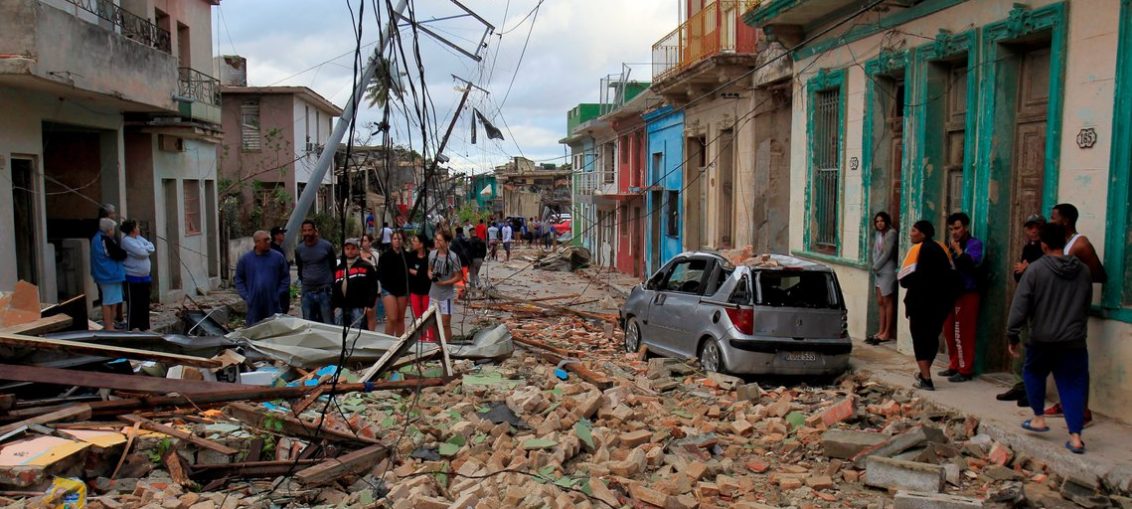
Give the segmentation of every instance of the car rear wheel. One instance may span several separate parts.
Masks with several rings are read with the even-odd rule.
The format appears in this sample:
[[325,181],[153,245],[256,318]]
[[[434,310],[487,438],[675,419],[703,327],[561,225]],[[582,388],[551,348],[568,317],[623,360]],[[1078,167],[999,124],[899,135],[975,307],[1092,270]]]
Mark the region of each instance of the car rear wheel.
[[699,359],[700,363],[704,370],[711,372],[725,373],[726,371],[720,349],[716,341],[708,337],[700,348]]
[[627,353],[634,353],[638,352],[641,346],[642,342],[641,330],[638,321],[634,318],[629,318],[626,324],[626,328],[624,338],[624,347]]

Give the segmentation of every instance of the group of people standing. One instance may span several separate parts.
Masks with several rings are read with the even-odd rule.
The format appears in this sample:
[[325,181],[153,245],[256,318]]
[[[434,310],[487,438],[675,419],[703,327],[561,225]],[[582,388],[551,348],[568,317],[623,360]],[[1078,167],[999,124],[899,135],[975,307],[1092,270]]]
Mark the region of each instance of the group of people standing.
[[128,219],[118,223],[116,209],[112,204],[100,206],[98,217],[98,230],[91,239],[91,275],[98,286],[103,320],[103,330],[118,330],[145,331],[150,328],[149,306],[152,280],[150,258],[155,251],[155,245],[142,235],[137,221]]
[[[1086,341],[1088,309],[1092,299],[1092,283],[1105,281],[1105,271],[1090,241],[1075,230],[1079,213],[1071,203],[1053,206],[1049,222],[1036,213],[1025,220],[1026,243],[1012,273],[1017,284],[1010,307],[1006,336],[1009,352],[1015,359],[1016,385],[996,398],[1031,407],[1035,416],[1022,423],[1022,427],[1033,432],[1049,432],[1045,417],[1064,415],[1070,436],[1064,447],[1078,454],[1086,450],[1080,432],[1092,419],[1087,403],[1089,380]],[[905,288],[904,311],[907,316],[918,372],[913,386],[923,390],[936,390],[930,370],[938,352],[940,335],[944,337],[949,359],[948,368],[937,374],[953,383],[967,382],[974,376],[975,338],[982,293],[988,283],[983,271],[986,264],[983,242],[970,234],[970,216],[959,211],[947,217],[948,242],[936,241],[934,224],[925,220],[915,222],[908,232],[912,245],[897,268],[897,233],[888,213],[880,212],[874,216],[875,238],[872,267],[881,317],[878,332],[865,340],[872,345],[895,339],[895,301],[896,283]],[[1052,373],[1061,403],[1045,409],[1046,380]]]
[[[476,250],[475,243],[463,239],[462,228],[456,228],[459,238],[445,230],[439,230],[432,239],[420,233],[407,240],[405,232],[383,227],[379,244],[372,234],[343,240],[340,255],[331,243],[322,238],[315,223],[309,220],[302,222],[301,240],[292,253],[299,281],[302,317],[307,320],[377,331],[378,322],[385,321],[384,334],[396,336],[404,335],[406,310],[411,308],[414,318],[422,316],[431,304],[437,306],[446,336],[451,338],[451,317],[457,293],[455,287],[466,278],[465,268],[477,253],[482,264],[483,255]],[[237,265],[235,280],[236,289],[247,304],[246,323],[252,324],[275,314],[288,312],[291,296],[290,267],[282,246],[286,229],[276,228],[270,232],[258,231],[253,235],[254,249],[241,257]],[[473,282],[478,282],[478,271],[471,271]],[[426,334],[426,340],[436,340],[431,334]]]

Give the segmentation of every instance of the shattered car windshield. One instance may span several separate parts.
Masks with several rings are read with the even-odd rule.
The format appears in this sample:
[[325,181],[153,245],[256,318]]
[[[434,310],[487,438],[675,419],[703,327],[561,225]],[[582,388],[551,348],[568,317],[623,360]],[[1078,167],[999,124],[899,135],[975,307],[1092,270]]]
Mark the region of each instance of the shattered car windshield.
[[757,275],[757,305],[776,307],[828,308],[832,309],[839,308],[841,304],[831,274],[825,272],[791,271],[759,271]]

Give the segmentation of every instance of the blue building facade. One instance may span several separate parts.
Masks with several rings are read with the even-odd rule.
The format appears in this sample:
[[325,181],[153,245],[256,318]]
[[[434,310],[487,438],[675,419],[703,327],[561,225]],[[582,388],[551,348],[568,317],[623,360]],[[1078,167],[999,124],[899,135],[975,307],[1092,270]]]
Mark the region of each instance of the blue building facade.
[[646,271],[649,275],[683,250],[682,225],[684,214],[681,196],[683,185],[684,143],[684,111],[675,111],[669,104],[643,114],[647,126],[648,144],[647,161],[648,167],[646,179],[647,188],[646,203],[649,220],[645,224],[646,249]]

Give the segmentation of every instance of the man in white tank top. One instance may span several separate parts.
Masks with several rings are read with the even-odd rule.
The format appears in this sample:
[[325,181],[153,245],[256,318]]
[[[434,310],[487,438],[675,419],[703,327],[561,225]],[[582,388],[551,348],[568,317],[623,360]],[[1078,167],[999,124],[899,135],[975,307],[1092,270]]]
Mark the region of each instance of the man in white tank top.
[[1065,255],[1072,255],[1081,260],[1089,269],[1093,283],[1105,283],[1107,275],[1094,247],[1086,236],[1077,232],[1076,225],[1079,215],[1077,208],[1073,204],[1063,203],[1054,206],[1051,212],[1051,222],[1059,224],[1065,227],[1067,234],[1067,241],[1063,251]]
[[[1092,283],[1105,283],[1107,275],[1094,247],[1086,236],[1079,233],[1076,228],[1079,212],[1074,205],[1067,203],[1056,204],[1052,209],[1050,218],[1051,223],[1060,224],[1066,229],[1067,241],[1062,254],[1074,256],[1089,268]],[[1046,409],[1045,414],[1049,416],[1063,415],[1062,405],[1058,403]],[[1085,422],[1086,427],[1092,424],[1092,415],[1088,405],[1088,389],[1086,389],[1086,399]]]

